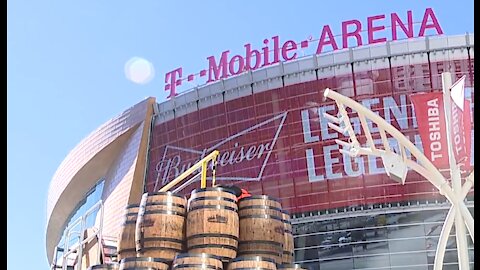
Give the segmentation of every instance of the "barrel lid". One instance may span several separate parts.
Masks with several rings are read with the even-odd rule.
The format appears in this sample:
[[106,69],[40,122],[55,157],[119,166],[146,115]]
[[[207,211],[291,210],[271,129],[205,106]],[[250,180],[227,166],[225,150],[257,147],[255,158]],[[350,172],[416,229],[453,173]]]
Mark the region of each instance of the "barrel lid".
[[200,188],[192,190],[191,195],[192,195],[198,192],[211,191],[218,191],[227,192],[232,194],[235,195],[234,191],[225,187],[208,187],[206,188]]
[[277,268],[288,268],[303,269],[300,264],[280,264],[282,265],[277,265]]
[[239,200],[240,201],[256,199],[259,199],[270,200],[274,201],[279,202],[279,200],[275,198],[267,196],[268,195],[251,195],[253,196],[244,197]]
[[148,257],[129,257],[121,259],[120,263],[130,262],[134,261],[147,262],[157,262],[168,263],[168,261],[164,259],[160,258]]
[[218,256],[210,254],[204,253],[180,253],[175,256],[175,259],[185,258],[188,257],[193,257],[210,258],[219,260],[222,259]]
[[103,264],[90,266],[87,270],[103,269],[112,270],[118,270],[119,266],[119,264],[117,263],[110,263],[106,264]]
[[258,256],[239,256],[232,260],[231,262],[246,261],[263,261],[275,263],[275,260],[271,258],[264,257]]
[[148,193],[148,196],[159,195],[165,195],[169,196],[178,197],[183,199],[186,197],[180,194],[171,192],[171,191],[162,192],[158,191],[160,192],[152,192]]

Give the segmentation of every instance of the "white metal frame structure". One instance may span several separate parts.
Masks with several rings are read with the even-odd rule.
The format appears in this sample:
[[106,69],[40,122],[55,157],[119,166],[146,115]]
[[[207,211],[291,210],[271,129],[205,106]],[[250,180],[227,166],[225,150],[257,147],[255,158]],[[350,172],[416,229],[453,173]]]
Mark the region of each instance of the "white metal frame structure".
[[[434,269],[439,270],[443,269],[443,261],[448,237],[455,221],[459,269],[462,270],[469,269],[468,246],[466,237],[465,224],[473,243],[474,239],[474,220],[464,201],[466,196],[474,184],[474,174],[473,169],[462,187],[460,169],[455,162],[450,141],[448,145],[452,187],[436,167],[430,161],[413,143],[398,130],[372,111],[351,99],[327,88],[324,92],[324,96],[334,100],[338,108],[339,118],[324,112],[324,117],[329,121],[328,126],[341,134],[348,135],[348,142],[336,139],[336,143],[343,147],[339,151],[354,158],[360,155],[370,155],[381,157],[387,174],[386,175],[404,185],[408,166],[424,177],[430,182],[450,201],[451,205],[440,235],[435,257]],[[361,145],[357,138],[346,110],[347,107],[357,113],[366,141],[365,146]],[[442,75],[445,108],[446,113],[450,111],[450,96],[451,74],[445,71]],[[375,145],[367,120],[376,124],[383,144],[383,149]],[[398,141],[399,153],[393,152],[389,145],[388,136]],[[415,161],[407,157],[407,149],[416,160]],[[447,131],[449,126],[449,112],[447,116]],[[451,136],[447,133],[447,139]]]
[[[94,238],[97,238],[99,247],[95,258],[98,263],[100,263],[102,244],[103,215],[104,211],[103,206],[103,202],[101,199],[89,209],[85,213],[70,224],[64,231],[64,240],[63,249],[58,246],[55,248],[63,251],[61,259],[61,270],[67,270],[69,259],[71,254],[76,254],[74,257],[76,261],[73,266],[76,269],[81,269],[82,265],[83,250],[83,246]],[[86,221],[89,216],[98,212],[99,218],[99,225],[96,231],[85,239],[83,239],[83,235],[86,229]],[[51,269],[57,269],[58,264],[57,251],[51,265]],[[79,235],[79,240],[72,245],[70,242],[72,235]],[[74,230],[79,226],[80,225],[79,231]]]

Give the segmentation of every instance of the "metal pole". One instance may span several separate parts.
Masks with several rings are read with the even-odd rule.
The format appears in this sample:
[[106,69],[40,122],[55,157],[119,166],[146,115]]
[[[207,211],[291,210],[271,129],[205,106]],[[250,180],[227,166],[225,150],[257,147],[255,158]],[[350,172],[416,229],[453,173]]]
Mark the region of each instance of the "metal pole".
[[101,257],[103,246],[103,236],[102,232],[103,228],[103,210],[104,212],[103,206],[103,202],[104,201],[100,200],[100,210],[99,208],[100,219],[99,230],[97,234],[98,243],[97,256],[97,263],[100,264],[101,262]]
[[202,163],[201,180],[201,188],[206,188],[206,181],[207,165],[207,161],[203,161]]
[[[85,226],[85,216],[86,215],[82,216],[80,228],[80,238],[78,250],[77,260],[77,264],[75,265],[75,269],[80,270],[81,270],[83,253],[83,238],[85,233],[86,235]],[[88,233],[87,236],[86,238],[88,238]]]
[[[460,168],[456,163],[452,143],[452,134],[450,134],[451,118],[450,120],[451,112],[451,103],[450,88],[452,84],[451,76],[451,72],[444,72],[441,74],[442,78],[442,85],[444,104],[446,118],[446,130],[448,150],[451,175],[451,179],[454,196],[456,211],[457,213],[461,213],[462,209],[460,207],[461,201],[463,200],[462,193],[462,188]],[[468,248],[465,225],[463,217],[461,214],[456,214],[455,217],[456,240],[458,257],[459,269],[464,270],[470,269],[469,265]]]

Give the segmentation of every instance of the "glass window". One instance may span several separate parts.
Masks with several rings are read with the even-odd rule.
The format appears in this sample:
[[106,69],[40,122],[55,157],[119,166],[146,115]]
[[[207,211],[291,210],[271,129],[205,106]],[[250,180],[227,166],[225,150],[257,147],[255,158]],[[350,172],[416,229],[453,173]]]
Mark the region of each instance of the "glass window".
[[394,253],[390,254],[390,263],[392,267],[395,266],[419,265],[426,265],[427,263],[427,259],[426,252],[422,251],[424,252],[408,253],[404,253],[396,254]]
[[[104,179],[100,179],[96,185],[91,189],[87,193],[82,201],[77,205],[76,210],[72,211],[72,216],[68,220],[67,224],[65,225],[64,229],[66,228],[74,222],[99,201],[101,201],[104,184]],[[88,216],[86,220],[85,227],[86,228],[94,226],[96,218],[97,211]],[[80,235],[75,235],[69,239],[70,244],[76,243],[79,239]],[[58,245],[60,246],[64,245],[64,235],[63,233]],[[76,227],[80,228],[80,225],[76,226]]]
[[353,269],[353,258],[341,258],[343,259],[338,259],[326,261],[321,261],[320,264],[320,270],[348,270]]
[[363,256],[355,257],[354,260],[354,269],[371,268],[376,268],[389,267],[390,265],[389,260],[389,256],[387,255],[375,255],[371,256]]
[[[387,214],[375,214],[346,218],[315,221],[301,224],[294,224],[295,240],[295,261],[302,263],[311,263],[312,269],[317,269],[317,259],[319,269],[362,269],[366,268],[373,269],[391,268],[400,269],[432,269],[437,244],[441,228],[448,209],[439,209]],[[452,230],[448,243],[444,261],[445,265],[444,269],[458,269],[454,230]],[[473,245],[469,239],[469,254],[470,260],[473,265],[474,255]]]

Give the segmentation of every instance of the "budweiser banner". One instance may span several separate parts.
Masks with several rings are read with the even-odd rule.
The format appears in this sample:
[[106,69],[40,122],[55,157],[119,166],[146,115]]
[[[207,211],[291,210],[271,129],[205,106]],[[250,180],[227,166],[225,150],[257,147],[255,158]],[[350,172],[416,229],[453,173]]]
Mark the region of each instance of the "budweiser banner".
[[409,96],[414,107],[418,125],[418,131],[421,138],[425,156],[439,169],[449,168],[448,146],[447,143],[445,114],[443,98],[443,92],[433,92],[431,93],[414,94]]

